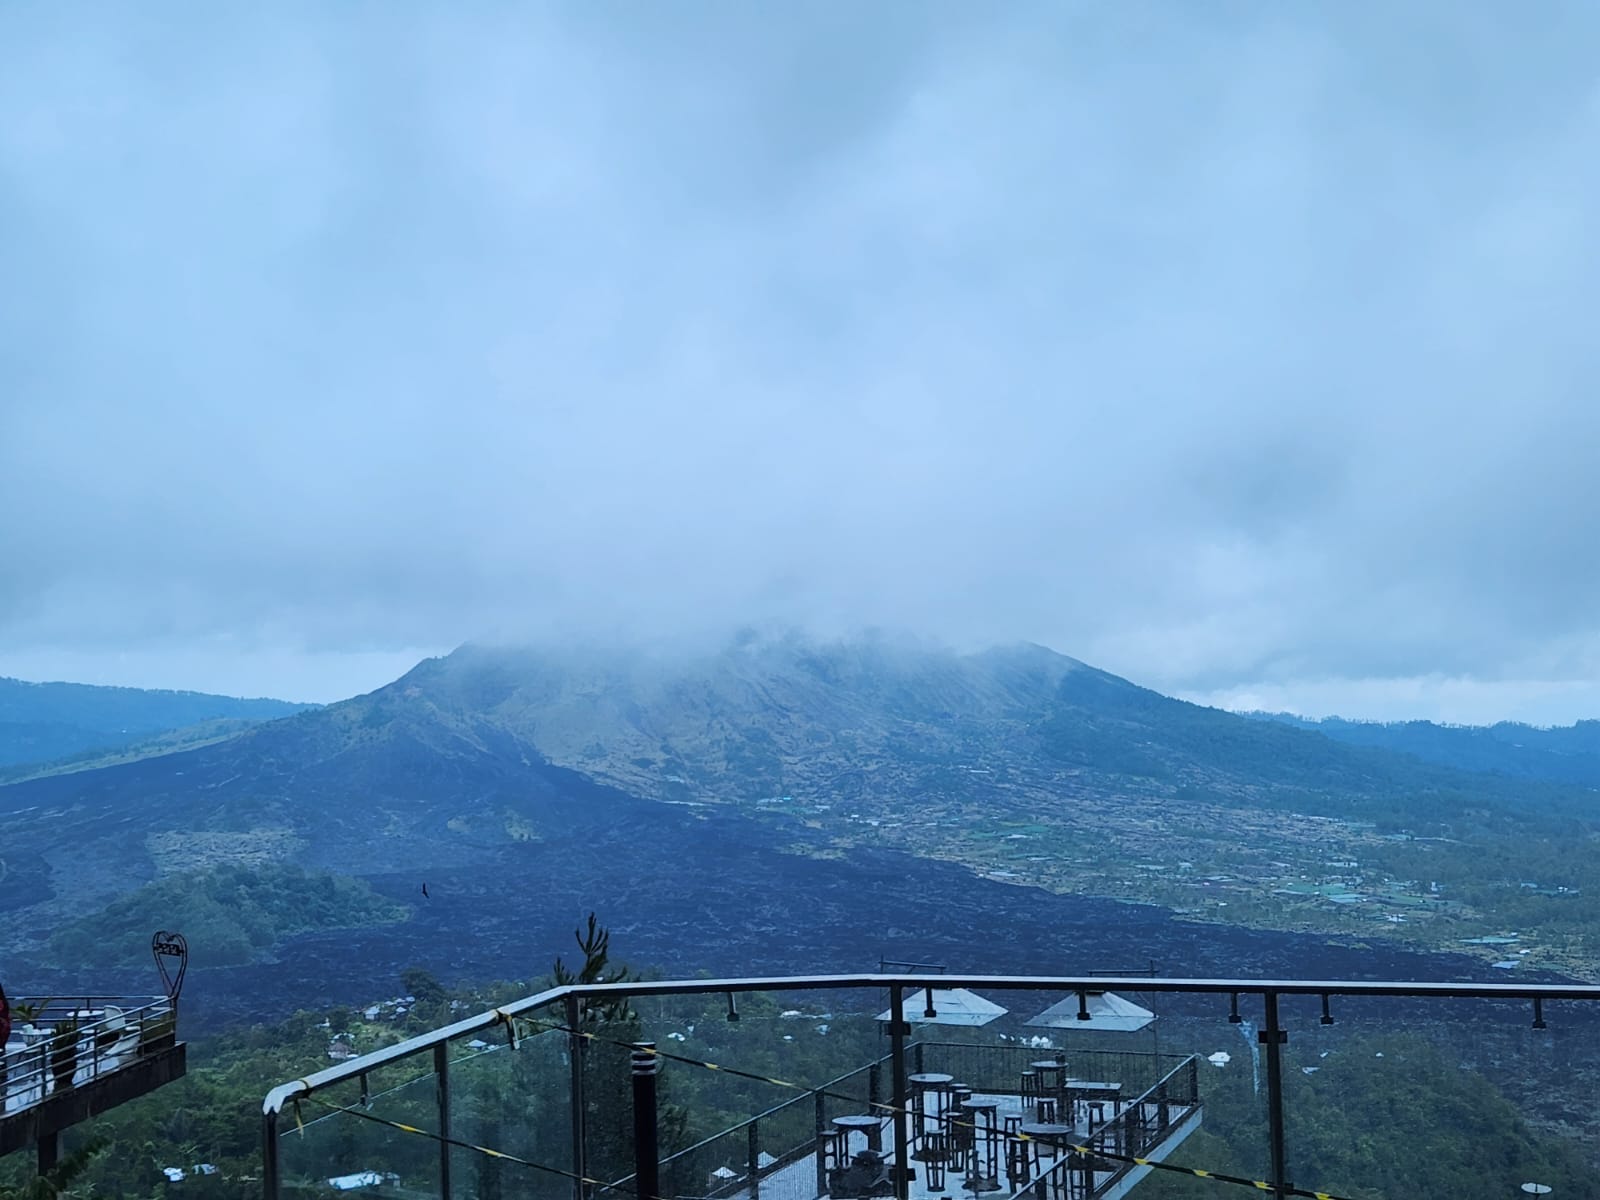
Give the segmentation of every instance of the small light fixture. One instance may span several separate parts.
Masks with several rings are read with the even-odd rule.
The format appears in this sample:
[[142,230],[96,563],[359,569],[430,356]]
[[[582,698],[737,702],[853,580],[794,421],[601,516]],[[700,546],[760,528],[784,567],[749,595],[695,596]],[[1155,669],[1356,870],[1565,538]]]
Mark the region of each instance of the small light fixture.
[[1329,1004],[1330,1006],[1329,997],[1326,993],[1322,995],[1322,1014],[1320,1020],[1320,1024],[1327,1026],[1333,1025],[1335,1022],[1331,1014]]
[[1547,1024],[1543,1016],[1542,1009],[1542,998],[1536,997],[1533,999],[1534,1013],[1534,1017],[1532,1027],[1537,1030],[1543,1030],[1547,1028]]
[[731,991],[727,993],[727,1000],[728,1006],[726,1018],[729,1022],[736,1022],[740,1020],[740,1016],[737,1007],[735,994]]
[[1228,1020],[1230,1024],[1238,1024],[1242,1023],[1242,1017],[1239,1011],[1238,993],[1231,993],[1231,1008]]

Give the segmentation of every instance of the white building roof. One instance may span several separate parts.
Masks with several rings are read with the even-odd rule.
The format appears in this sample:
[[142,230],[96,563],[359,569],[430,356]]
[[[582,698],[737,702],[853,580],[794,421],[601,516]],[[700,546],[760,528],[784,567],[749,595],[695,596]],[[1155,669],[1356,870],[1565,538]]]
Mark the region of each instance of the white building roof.
[[[936,1015],[930,1018],[926,1015],[927,1005],[926,990],[919,990],[905,997],[903,1004],[905,1019],[912,1024],[932,1024],[958,1026],[982,1026],[1006,1014],[1007,1010],[966,989],[933,989],[933,1006]],[[891,1009],[878,1015],[878,1021],[886,1022],[892,1019]]]
[[382,1176],[376,1172],[366,1171],[327,1179],[328,1185],[336,1190],[354,1190],[365,1187],[376,1186],[382,1182]]
[[1090,1014],[1089,1020],[1079,1020],[1080,1005],[1078,995],[1069,996],[1026,1022],[1026,1026],[1067,1030],[1133,1032],[1148,1026],[1156,1017],[1152,1012],[1112,992],[1091,992],[1086,995],[1084,1006]]

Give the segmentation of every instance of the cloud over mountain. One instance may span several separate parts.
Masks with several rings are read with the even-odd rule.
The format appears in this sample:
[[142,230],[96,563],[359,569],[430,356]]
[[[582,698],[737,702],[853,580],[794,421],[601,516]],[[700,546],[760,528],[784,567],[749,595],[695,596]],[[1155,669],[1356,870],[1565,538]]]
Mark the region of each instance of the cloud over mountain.
[[1425,5],[1381,20],[1335,8],[1200,13],[1185,6],[971,10],[839,5],[695,15],[591,6],[434,12],[287,5],[168,20],[109,6],[92,20],[25,3],[0,20],[0,513],[0,670],[27,675],[120,651],[148,664],[182,646],[195,671],[248,673],[289,653],[329,691],[482,632],[681,634],[758,621],[902,627],[968,644],[1031,637],[1169,690],[1364,696],[1340,681],[1469,681],[1509,715],[1577,716],[1597,667],[1593,373],[1600,92],[1583,49],[1600,16],[1578,4],[1535,24],[1510,11]]

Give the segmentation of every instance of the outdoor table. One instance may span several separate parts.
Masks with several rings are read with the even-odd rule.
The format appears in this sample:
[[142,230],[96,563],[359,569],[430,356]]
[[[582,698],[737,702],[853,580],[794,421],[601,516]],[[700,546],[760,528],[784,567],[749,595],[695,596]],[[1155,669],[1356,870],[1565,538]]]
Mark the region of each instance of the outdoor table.
[[1113,1106],[1113,1115],[1121,1096],[1122,1087],[1121,1082],[1068,1080],[1063,1089],[1070,1118],[1075,1120],[1080,1105],[1085,1105],[1097,1101],[1110,1101]]
[[1057,1059],[1053,1058],[1031,1062],[1030,1067],[1038,1073],[1041,1089],[1046,1091],[1058,1089],[1065,1080],[1066,1063],[1064,1058]]
[[832,1126],[841,1131],[844,1141],[842,1157],[846,1163],[850,1158],[850,1136],[852,1132],[859,1132],[864,1135],[868,1149],[881,1153],[883,1149],[882,1132],[882,1119],[876,1116],[862,1114],[837,1116],[832,1119]]
[[1036,1174],[1040,1168],[1039,1145],[1047,1145],[1059,1155],[1065,1153],[1064,1146],[1075,1132],[1071,1126],[1052,1122],[1025,1122],[1021,1124],[1019,1132],[1030,1140],[1022,1144],[1026,1147],[1030,1147],[1032,1152],[1030,1158],[1031,1173]]
[[917,1119],[917,1135],[926,1131],[926,1119],[930,1116],[929,1107],[930,1095],[944,1093],[954,1081],[954,1077],[949,1074],[934,1072],[910,1074],[907,1079],[911,1089],[910,1105],[913,1114]]

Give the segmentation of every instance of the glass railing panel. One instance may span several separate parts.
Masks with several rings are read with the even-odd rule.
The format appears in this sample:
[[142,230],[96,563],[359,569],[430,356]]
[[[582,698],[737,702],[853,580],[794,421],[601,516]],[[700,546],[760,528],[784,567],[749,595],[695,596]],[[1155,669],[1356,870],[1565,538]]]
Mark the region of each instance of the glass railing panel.
[[282,1196],[321,1196],[361,1188],[383,1189],[390,1194],[438,1195],[442,1154],[438,1140],[396,1128],[402,1124],[434,1134],[439,1131],[438,1093],[429,1058],[416,1058],[371,1074],[364,1089],[359,1080],[327,1088],[290,1106],[279,1120],[279,1167]]
[[[727,998],[725,993],[640,997],[625,1006],[585,1008],[577,1064],[562,1010],[526,1016],[514,1051],[502,1025],[448,1043],[451,1134],[469,1145],[448,1151],[453,1194],[507,1200],[595,1200],[633,1193],[634,1043],[654,1042],[662,1196],[721,1200],[804,1200],[836,1189],[834,1177],[873,1145],[893,1169],[895,1082],[883,993],[796,988]],[[1250,1180],[1273,1180],[1271,1046],[1262,1040],[1268,1005],[1257,995],[1127,996],[1155,1014],[1151,1022],[1081,1022],[1082,997],[993,990],[1005,1013],[981,1022],[940,1021],[908,997],[904,1058],[912,1195],[1022,1195],[1052,1173],[1061,1176],[1042,1195],[1109,1196],[1133,1187],[1149,1198],[1219,1195],[1216,1181],[1145,1168],[1135,1157]],[[1332,999],[1337,1024],[1323,1025],[1320,996],[1280,998],[1284,1153],[1292,1185],[1359,1200],[1380,1196],[1467,1197],[1519,1194],[1586,1194],[1600,1144],[1595,1070],[1600,1020],[1574,1001],[1546,1005],[1547,1029],[1533,1029],[1531,1003],[1447,998]],[[364,1113],[431,1132],[439,1128],[432,1048],[367,1076],[320,1091],[280,1119],[282,1194],[333,1189],[328,1180],[376,1174],[396,1194],[438,1194],[438,1142],[372,1122]],[[1089,1146],[1091,1157],[1044,1152],[1022,1169],[1012,1153],[1026,1124],[1055,1124],[1065,1146]],[[573,1152],[574,1104],[583,1115],[582,1155]],[[1068,1019],[1041,1025],[1039,1016],[1060,1004]],[[471,1146],[487,1146],[531,1164],[490,1158]],[[573,1186],[576,1171],[617,1188]],[[994,1135],[982,1134],[985,1106],[992,1110]]]
[[[1313,1010],[1288,1019],[1289,1042],[1284,1049],[1285,1147],[1289,1179],[1297,1186],[1353,1197],[1398,1196],[1460,1200],[1522,1195],[1592,1195],[1594,1172],[1574,1134],[1593,1123],[1594,1086],[1574,1071],[1574,1059],[1559,1048],[1563,1040],[1584,1037],[1576,1028],[1533,1030],[1531,1006],[1474,1000],[1401,1001],[1335,1005],[1337,1023],[1324,1027]],[[1549,1118],[1558,1113],[1578,1115],[1577,1125]]]
[[[557,1023],[556,1014],[542,1011],[516,1021],[518,1033],[514,1046],[506,1027],[499,1026],[450,1041],[448,1046],[451,1137],[462,1144],[451,1148],[453,1194],[493,1200],[570,1200],[576,1193],[571,1175],[578,1172],[573,1154],[571,1042],[566,1033],[548,1027]],[[488,1149],[510,1157],[487,1154]]]
[[816,1156],[819,1128],[831,1130],[835,1118],[881,1118],[890,1093],[887,1064],[873,1065],[874,1058],[887,1052],[887,1043],[876,1021],[876,997],[870,994],[796,990],[738,995],[731,1004],[725,994],[640,999],[632,1008],[638,1034],[661,1049],[663,1188],[677,1194],[715,1197],[756,1194],[819,1193]]

